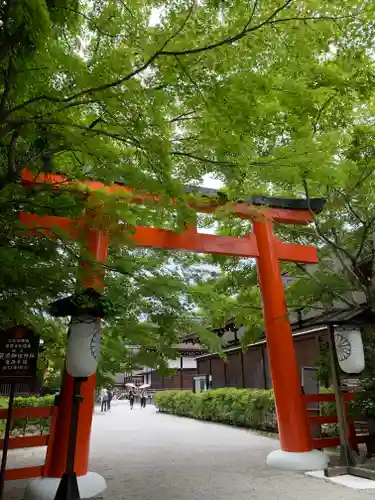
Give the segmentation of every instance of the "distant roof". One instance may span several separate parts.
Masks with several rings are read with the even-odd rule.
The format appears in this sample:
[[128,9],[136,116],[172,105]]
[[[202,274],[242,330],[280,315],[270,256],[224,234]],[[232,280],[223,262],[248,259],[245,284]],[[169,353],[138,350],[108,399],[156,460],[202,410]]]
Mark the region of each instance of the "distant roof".
[[[338,309],[304,320],[292,322],[291,325],[294,337],[297,336],[307,335],[317,331],[318,330],[324,330],[328,325],[343,326],[360,326],[375,323],[375,314],[368,305],[364,305],[346,309]],[[261,345],[267,343],[264,334],[259,339],[259,341],[248,345],[247,347],[254,345]],[[224,348],[224,352],[235,352],[241,350],[243,346],[238,346],[227,349]],[[198,359],[207,359],[218,355],[215,353],[209,353],[198,357]]]
[[340,325],[347,324],[360,326],[361,325],[375,323],[375,314],[368,305],[364,305],[345,309],[338,309],[304,320],[293,322],[292,327],[293,331],[299,330],[302,328],[330,325]]

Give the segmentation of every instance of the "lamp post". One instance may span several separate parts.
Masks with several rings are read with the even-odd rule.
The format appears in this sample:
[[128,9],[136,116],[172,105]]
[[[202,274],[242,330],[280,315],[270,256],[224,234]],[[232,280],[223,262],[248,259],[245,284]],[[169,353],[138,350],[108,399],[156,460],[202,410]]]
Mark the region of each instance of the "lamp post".
[[68,342],[66,362],[66,371],[74,379],[70,417],[69,436],[65,470],[62,476],[54,500],[79,500],[80,496],[75,468],[75,457],[78,422],[80,405],[82,398],[80,390],[81,384],[96,372],[100,351],[100,338],[101,322],[100,318],[103,314],[102,304],[99,294],[89,288],[82,293],[56,302],[51,307],[54,316],[60,316],[72,315],[68,335]]

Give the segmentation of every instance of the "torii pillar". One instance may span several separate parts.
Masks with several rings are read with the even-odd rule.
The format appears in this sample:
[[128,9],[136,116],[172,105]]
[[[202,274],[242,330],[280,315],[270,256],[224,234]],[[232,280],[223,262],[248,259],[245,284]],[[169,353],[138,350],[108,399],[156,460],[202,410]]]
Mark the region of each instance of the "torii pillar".
[[275,400],[281,449],[271,452],[267,459],[268,465],[289,470],[316,470],[325,469],[328,464],[327,456],[319,450],[312,450],[311,433],[305,404],[301,396],[301,383],[286,302],[277,249],[277,240],[273,237],[272,220],[264,216],[259,216],[253,220],[253,227],[258,246],[259,255],[257,259],[258,275],[262,299],[268,353]]

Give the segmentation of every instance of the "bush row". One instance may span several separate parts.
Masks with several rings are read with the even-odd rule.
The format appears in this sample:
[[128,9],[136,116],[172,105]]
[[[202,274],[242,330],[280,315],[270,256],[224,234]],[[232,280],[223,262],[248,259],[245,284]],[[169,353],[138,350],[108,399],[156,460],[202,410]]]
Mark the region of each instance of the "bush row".
[[268,431],[277,432],[277,422],[275,408],[273,391],[269,390],[253,389],[242,389],[224,388],[197,393],[190,391],[163,391],[156,394],[155,403],[159,411],[176,415],[239,426]]
[[[11,436],[17,436],[29,434],[41,434],[48,433],[50,424],[50,418],[37,418],[31,419],[17,419],[13,421],[11,429]],[[52,406],[54,402],[54,396],[49,395],[42,397],[29,396],[25,397],[16,397],[14,401],[14,408],[44,406]],[[0,408],[8,408],[8,398],[4,397],[0,397]],[[6,420],[0,420],[0,435],[3,436],[6,424]]]

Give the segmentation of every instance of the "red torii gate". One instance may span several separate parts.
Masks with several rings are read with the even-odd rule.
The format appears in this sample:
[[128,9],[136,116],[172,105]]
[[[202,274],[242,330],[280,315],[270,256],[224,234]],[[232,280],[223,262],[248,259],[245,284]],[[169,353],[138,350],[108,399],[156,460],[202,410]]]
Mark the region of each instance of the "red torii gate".
[[[290,469],[323,469],[326,465],[326,458],[323,453],[313,450],[306,409],[301,394],[300,381],[280,270],[279,260],[304,263],[317,263],[317,248],[282,242],[273,235],[272,222],[287,224],[307,224],[312,221],[312,207],[315,201],[298,200],[298,208],[293,208],[293,201],[289,201],[291,208],[263,206],[273,199],[264,199],[265,203],[229,203],[224,206],[240,218],[253,220],[253,232],[243,238],[198,233],[195,225],[180,234],[169,230],[147,227],[137,227],[130,236],[137,246],[167,249],[174,249],[241,257],[256,258],[262,299],[268,349],[277,413],[281,449],[271,453],[268,458],[268,464]],[[106,261],[110,235],[92,228],[92,215],[86,214],[74,220],[62,217],[21,212],[19,221],[35,234],[56,238],[55,228],[66,233],[72,239],[87,239],[84,243],[93,260],[99,262]],[[66,177],[48,173],[36,175],[25,169],[21,176],[23,186],[34,187],[46,184],[57,190],[66,189],[75,191],[95,199],[95,191],[119,197],[126,195],[128,202],[141,204],[151,195],[134,193],[126,186],[115,184],[108,186],[96,181],[69,181]],[[51,463],[47,473],[48,477],[60,478],[65,469],[69,429],[70,409],[73,386],[72,377],[66,374],[63,381],[60,403]],[[83,402],[81,406],[78,427],[75,467],[77,475],[81,481],[88,472],[88,457],[95,384],[95,375],[82,385]],[[224,204],[208,196],[206,201],[198,198],[188,204],[197,212],[215,212]],[[81,278],[81,286],[103,290],[103,278],[92,272]]]

